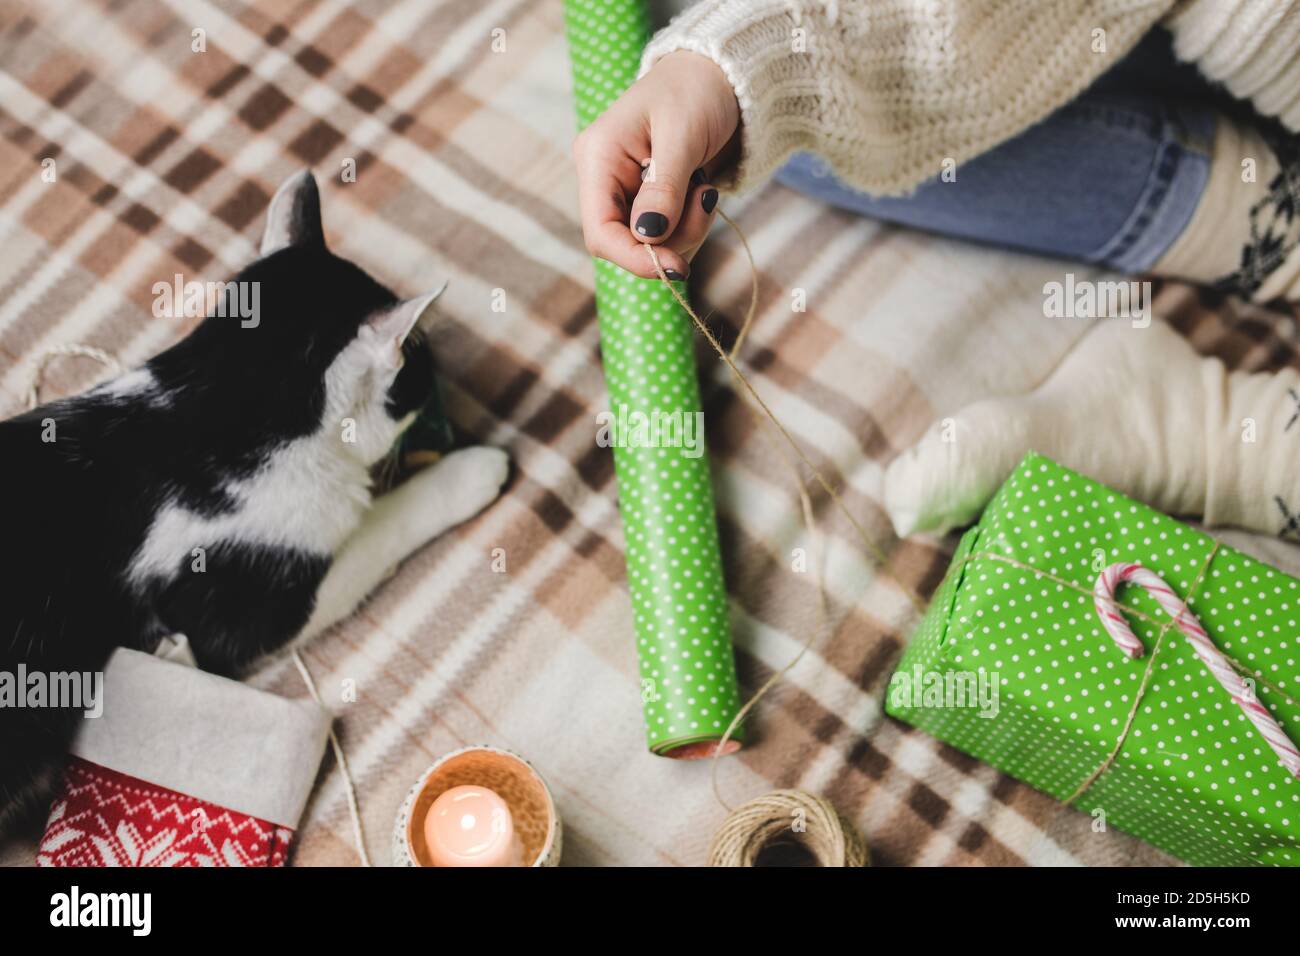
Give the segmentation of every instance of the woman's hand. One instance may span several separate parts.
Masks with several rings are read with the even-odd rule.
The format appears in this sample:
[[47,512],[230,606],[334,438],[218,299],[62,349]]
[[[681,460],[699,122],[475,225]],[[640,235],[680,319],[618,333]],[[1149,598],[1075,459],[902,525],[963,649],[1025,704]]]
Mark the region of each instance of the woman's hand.
[[709,173],[730,161],[739,124],[739,105],[725,75],[711,59],[680,50],[664,57],[575,139],[573,151],[579,179],[579,197],[584,238],[589,252],[647,279],[657,275],[643,243],[657,244],[660,263],[671,278],[685,278],[689,271],[688,262],[705,237],[712,222],[719,192],[708,184]]

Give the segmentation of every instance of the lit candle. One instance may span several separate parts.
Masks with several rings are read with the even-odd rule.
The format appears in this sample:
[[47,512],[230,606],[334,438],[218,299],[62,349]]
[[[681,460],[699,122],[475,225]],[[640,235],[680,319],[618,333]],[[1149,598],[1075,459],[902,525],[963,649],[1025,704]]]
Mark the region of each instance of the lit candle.
[[448,789],[435,800],[424,821],[425,842],[434,866],[457,867],[523,866],[522,846],[515,832],[512,817],[506,803],[493,791],[480,786],[463,785]]

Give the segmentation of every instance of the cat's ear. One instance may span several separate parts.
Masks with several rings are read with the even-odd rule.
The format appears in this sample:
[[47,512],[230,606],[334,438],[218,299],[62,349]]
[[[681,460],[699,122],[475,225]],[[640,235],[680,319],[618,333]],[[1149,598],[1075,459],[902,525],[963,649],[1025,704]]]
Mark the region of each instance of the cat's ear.
[[402,343],[425,315],[446,288],[446,282],[439,289],[425,295],[402,301],[372,314],[365,323],[366,332],[382,345],[387,352],[400,357]]
[[271,201],[261,245],[261,255],[265,256],[288,246],[312,243],[324,244],[319,192],[316,181],[310,170],[303,170],[287,179],[279,188]]

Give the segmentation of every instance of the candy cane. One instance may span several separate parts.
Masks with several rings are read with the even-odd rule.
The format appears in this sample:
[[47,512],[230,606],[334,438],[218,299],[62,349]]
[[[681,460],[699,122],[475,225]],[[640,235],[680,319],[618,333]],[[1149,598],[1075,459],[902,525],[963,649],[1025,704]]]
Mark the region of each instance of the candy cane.
[[1096,609],[1106,630],[1118,646],[1132,658],[1140,658],[1145,652],[1143,644],[1136,638],[1113,598],[1119,583],[1130,582],[1147,590],[1186,636],[1199,658],[1255,727],[1291,774],[1300,779],[1300,752],[1282,728],[1256,698],[1254,693],[1210,639],[1198,619],[1158,574],[1138,564],[1116,563],[1101,571],[1094,589]]

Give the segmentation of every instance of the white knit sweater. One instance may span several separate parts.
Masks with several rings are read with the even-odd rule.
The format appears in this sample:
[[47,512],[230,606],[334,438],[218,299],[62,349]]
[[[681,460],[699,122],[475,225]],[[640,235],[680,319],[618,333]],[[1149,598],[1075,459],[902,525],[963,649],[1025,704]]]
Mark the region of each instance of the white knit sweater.
[[1294,130],[1300,130],[1300,0],[819,0],[700,0],[657,34],[645,51],[642,72],[674,50],[689,50],[714,59],[731,82],[742,110],[741,156],[737,167],[719,177],[723,187],[743,189],[768,176],[792,151],[811,150],[827,159],[841,178],[870,193],[901,193],[944,170],[946,160],[959,164],[1010,138],[1078,95],[1160,21],[1172,31],[1177,56],[1196,63],[1204,74]]

